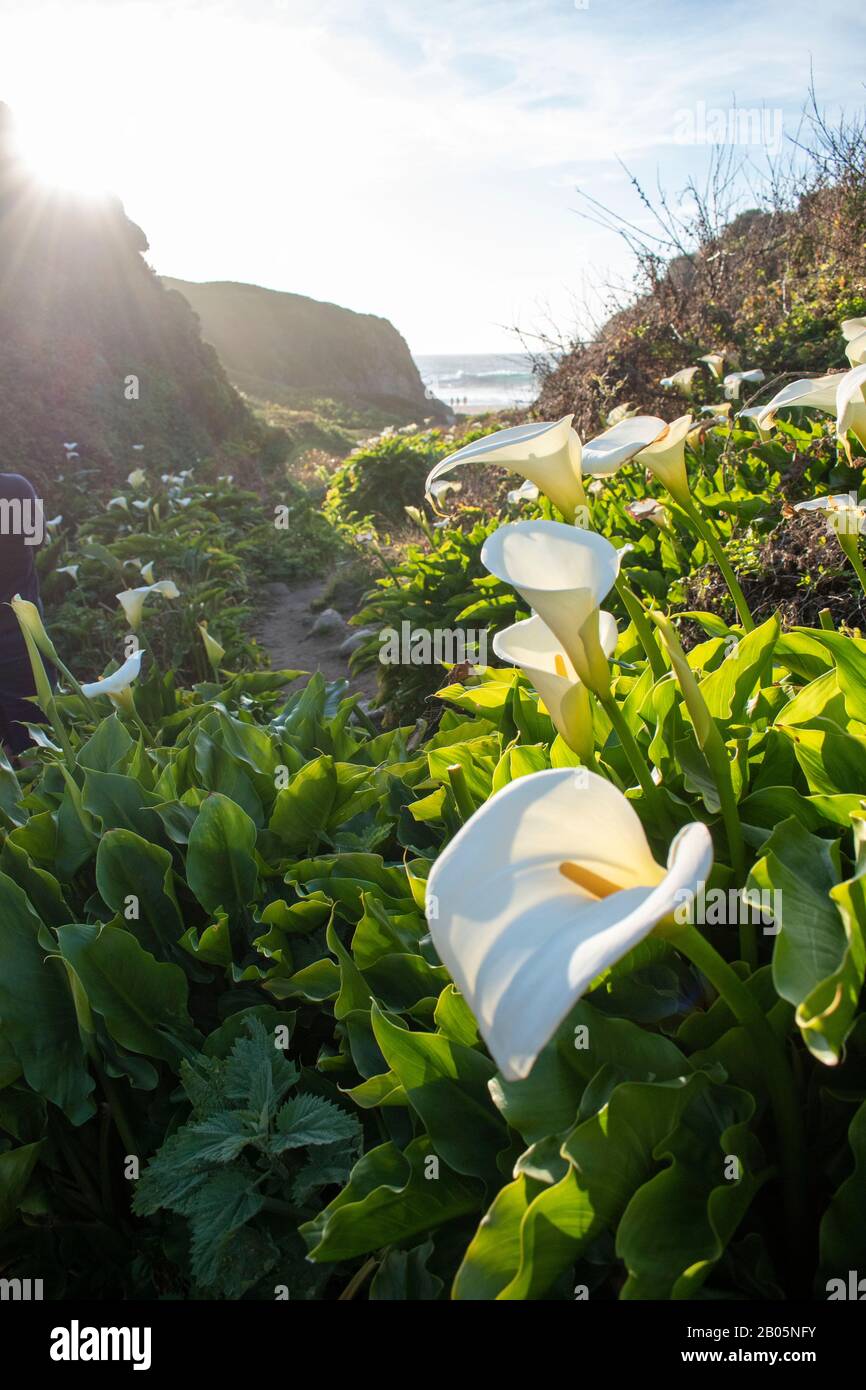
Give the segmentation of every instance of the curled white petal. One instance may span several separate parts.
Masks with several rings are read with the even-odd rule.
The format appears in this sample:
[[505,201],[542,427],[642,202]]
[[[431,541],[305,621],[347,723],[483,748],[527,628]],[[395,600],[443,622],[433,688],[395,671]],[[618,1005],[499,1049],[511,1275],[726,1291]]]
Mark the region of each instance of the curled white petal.
[[818,378],[806,378],[797,380],[784,387],[768,402],[761,409],[760,414],[756,417],[757,423],[763,429],[769,428],[774,422],[776,413],[779,409],[792,407],[801,408],[811,407],[831,414],[836,413],[836,395],[838,386],[842,379],[842,374],[834,373]]
[[[712,862],[712,844],[707,827],[697,822],[683,828],[670,847],[667,871],[654,861],[638,817],[625,797],[611,783],[583,769],[556,769],[519,778],[495,795],[472,817],[435,862],[426,888],[430,932],[439,954],[475,1016],[481,1032],[499,1068],[508,1079],[524,1078],[557,1026],[595,978],[622,957],[705,880]],[[569,862],[620,887],[608,897],[598,898],[563,875],[561,864]]]
[[521,474],[546,494],[569,520],[573,518],[576,507],[584,501],[581,473],[581,448],[579,439],[571,425],[572,418],[570,414],[555,422],[526,424],[500,431],[472,442],[440,462],[431,471],[425,484],[428,495],[434,483],[458,467],[468,463],[494,464]]
[[140,649],[130,657],[112,674],[94,682],[86,683],[81,685],[82,692],[89,700],[104,695],[115,695],[120,694],[129,687],[134,680],[138,678],[144,653],[144,649]]
[[583,471],[597,476],[609,475],[653,442],[667,427],[665,421],[658,417],[646,416],[635,416],[621,421],[583,446]]
[[580,665],[581,657],[579,631],[593,610],[597,609],[617,579],[621,555],[605,538],[594,532],[551,521],[533,520],[504,525],[485,540],[481,553],[482,564],[498,578],[514,587],[554,634],[574,665]]

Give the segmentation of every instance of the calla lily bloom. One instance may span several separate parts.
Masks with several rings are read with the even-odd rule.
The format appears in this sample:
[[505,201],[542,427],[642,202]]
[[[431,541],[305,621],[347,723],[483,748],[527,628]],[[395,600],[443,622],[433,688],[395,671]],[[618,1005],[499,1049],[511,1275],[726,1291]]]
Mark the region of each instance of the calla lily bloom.
[[589,678],[588,663],[597,656],[598,639],[592,627],[602,601],[617,580],[621,556],[608,540],[596,533],[553,521],[535,520],[503,525],[485,540],[481,553],[482,564],[496,577],[515,588],[553,634],[583,682],[595,687]]
[[198,627],[205,649],[208,660],[215,672],[225,656],[225,650],[221,645],[208,631],[206,622],[199,622]]
[[58,567],[56,573],[61,573],[68,574],[73,580],[77,580],[78,573],[80,568],[79,564],[70,564],[70,565]]
[[510,490],[507,495],[507,500],[509,504],[516,505],[525,500],[530,501],[534,501],[538,499],[540,492],[536,484],[527,479],[516,489]]
[[124,591],[115,595],[126,613],[131,630],[136,631],[140,623],[145,601],[150,594],[157,592],[169,599],[177,599],[181,594],[172,580],[163,580]]
[[829,374],[820,378],[798,380],[784,388],[763,407],[757,423],[763,428],[767,428],[774,422],[777,411],[784,407],[811,408],[836,415],[836,435],[851,459],[851,451],[847,436],[849,431],[853,432],[861,444],[866,448],[866,363],[845,373]]
[[429,489],[429,494],[431,498],[436,504],[440,504],[449,492],[459,493],[462,489],[462,483],[456,480],[448,479],[443,479],[432,484]]
[[500,431],[472,442],[437,464],[427,477],[426,492],[430,495],[433,484],[454,469],[467,463],[495,464],[520,474],[533,483],[547,496],[569,521],[573,520],[577,506],[585,503],[581,471],[581,446],[579,438],[571,426],[573,415],[567,415],[557,422],[526,424]]
[[726,398],[731,401],[739,400],[741,387],[744,383],[749,384],[759,384],[766,379],[765,372],[758,368],[744,371],[733,372],[724,377],[724,385]]
[[850,460],[852,456],[847,436],[849,431],[855,435],[861,445],[866,449],[866,363],[845,374],[837,390],[837,437],[843,444]]
[[659,417],[645,416],[633,416],[618,423],[583,446],[583,468],[586,473],[598,476],[612,475],[623,464],[627,462],[661,435],[667,428],[666,422]]
[[678,389],[684,394],[691,394],[695,388],[695,380],[700,374],[701,370],[698,365],[681,369],[670,376],[661,379],[660,383],[663,387]]
[[153,565],[153,561],[149,561],[146,563],[140,565],[140,572],[146,584],[150,585],[155,582]]
[[682,504],[688,504],[690,497],[684,454],[686,438],[693,425],[692,416],[687,414],[670,423],[655,439],[635,456],[638,462],[643,462],[674,498]]
[[836,534],[853,535],[862,534],[866,529],[866,506],[858,502],[855,493],[830,495],[808,500],[795,504],[794,510],[800,512],[820,511],[825,513],[828,524]]
[[866,318],[862,317],[842,321],[841,330],[847,342],[846,354],[852,366],[863,365],[866,361]]
[[704,355],[697,360],[706,364],[711,373],[717,380],[721,381],[723,376],[725,363],[725,355],[718,353],[712,353]]
[[828,525],[835,535],[843,552],[854,568],[863,589],[866,594],[866,570],[859,552],[859,538],[866,530],[866,505],[858,502],[855,493],[834,495],[808,500],[795,505],[795,510],[799,512],[821,511],[825,514]]
[[146,485],[147,478],[143,469],[137,468],[128,475],[127,481],[133,488],[137,489]]
[[99,680],[81,685],[81,692],[89,699],[94,699],[104,695],[122,701],[125,693],[140,673],[141,664],[144,653],[143,649],[139,649],[113,673]]
[[608,781],[582,768],[548,770],[518,778],[492,797],[471,817],[434,863],[427,885],[427,916],[435,947],[477,1020],[482,1035],[506,1080],[523,1079],[569,1010],[598,976],[644,939],[707,878],[712,861],[711,834],[701,822],[688,825],[673,840],[665,869],[654,860],[637,814],[623,794]]
[[761,423],[762,415],[764,410],[764,406],[753,406],[742,410],[737,413],[737,420],[744,419],[749,421],[758,434],[762,442],[765,442],[772,437],[772,429]]
[[670,529],[670,520],[666,508],[654,498],[644,498],[628,503],[626,509],[633,519],[639,522],[650,521],[662,529]]
[[[493,649],[498,657],[512,666],[520,667],[541,697],[555,727],[567,744],[588,764],[594,753],[592,716],[588,693],[567,654],[563,652],[554,634],[537,614],[498,633],[494,638]],[[599,636],[602,649],[608,658],[614,654],[618,635],[616,621],[611,613],[599,611]]]
[[775,417],[779,409],[791,407],[802,408],[810,407],[829,413],[834,413],[836,409],[836,392],[844,374],[836,372],[817,378],[809,378],[799,379],[786,385],[768,402],[761,407],[757,420],[762,428],[767,429],[775,423]]

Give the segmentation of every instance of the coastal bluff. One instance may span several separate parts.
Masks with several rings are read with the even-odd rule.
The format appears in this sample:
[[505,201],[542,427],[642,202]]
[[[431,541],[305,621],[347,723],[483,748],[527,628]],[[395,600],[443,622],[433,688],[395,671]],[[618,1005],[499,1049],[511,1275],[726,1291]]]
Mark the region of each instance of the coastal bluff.
[[451,418],[445,403],[428,396],[405,339],[387,319],[296,294],[238,282],[197,283],[164,277],[165,286],[180,293],[198,316],[203,336],[215,349],[231,381],[247,395],[289,406],[296,404],[301,394],[329,398],[390,413],[402,423],[433,417],[440,423]]

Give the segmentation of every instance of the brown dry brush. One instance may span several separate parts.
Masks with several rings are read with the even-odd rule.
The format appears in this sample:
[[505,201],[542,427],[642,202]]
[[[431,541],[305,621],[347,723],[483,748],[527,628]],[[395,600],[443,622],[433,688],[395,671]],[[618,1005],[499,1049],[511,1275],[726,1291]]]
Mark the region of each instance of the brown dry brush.
[[[670,413],[672,395],[658,384],[661,378],[716,349],[746,368],[761,367],[768,373],[820,373],[845,364],[838,318],[864,311],[861,302],[866,293],[866,116],[843,117],[833,126],[824,118],[812,87],[800,127],[785,152],[762,167],[730,145],[712,147],[705,182],[689,181],[684,196],[674,200],[660,187],[652,196],[632,177],[636,197],[654,221],[648,232],[584,195],[583,216],[620,234],[634,258],[635,278],[629,303],[613,290],[614,312],[587,343],[574,342],[552,369],[542,351],[535,354],[542,391],[533,413],[539,418],[554,418],[574,411],[576,428],[585,437],[598,431],[612,406],[628,401],[647,411]],[[707,374],[701,393],[703,400],[721,399],[722,391]],[[738,211],[746,187],[757,206]]]

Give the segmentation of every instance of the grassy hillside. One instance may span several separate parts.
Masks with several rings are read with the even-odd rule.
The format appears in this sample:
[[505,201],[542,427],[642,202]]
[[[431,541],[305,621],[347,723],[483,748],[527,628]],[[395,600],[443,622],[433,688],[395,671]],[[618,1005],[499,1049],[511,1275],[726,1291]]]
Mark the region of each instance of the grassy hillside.
[[[724,354],[726,371],[762,368],[768,379],[778,373],[806,376],[846,366],[838,322],[866,313],[866,187],[864,183],[864,135],[860,126],[830,130],[815,116],[806,141],[809,146],[797,171],[777,169],[757,190],[763,206],[735,212],[728,193],[731,168],[717,164],[709,191],[689,190],[682,202],[694,211],[674,216],[664,200],[643,195],[652,215],[652,235],[643,236],[630,225],[611,217],[637,259],[636,294],[608,319],[589,343],[573,344],[545,379],[535,413],[544,419],[575,412],[575,426],[584,437],[598,431],[613,406],[628,402],[654,414],[671,408],[673,394],[660,385],[662,379],[711,352]],[[701,368],[692,393],[701,401],[722,400],[723,392],[708,368]]]
[[363,314],[296,294],[275,291],[253,285],[228,282],[195,283],[167,278],[163,283],[182,294],[200,318],[204,338],[214,346],[233,383],[253,397],[296,408],[308,404],[310,397],[320,396],[351,409],[374,410],[384,423],[407,423],[430,415],[444,420],[448,413],[441,402],[428,400],[406,342],[389,321],[371,314]]

